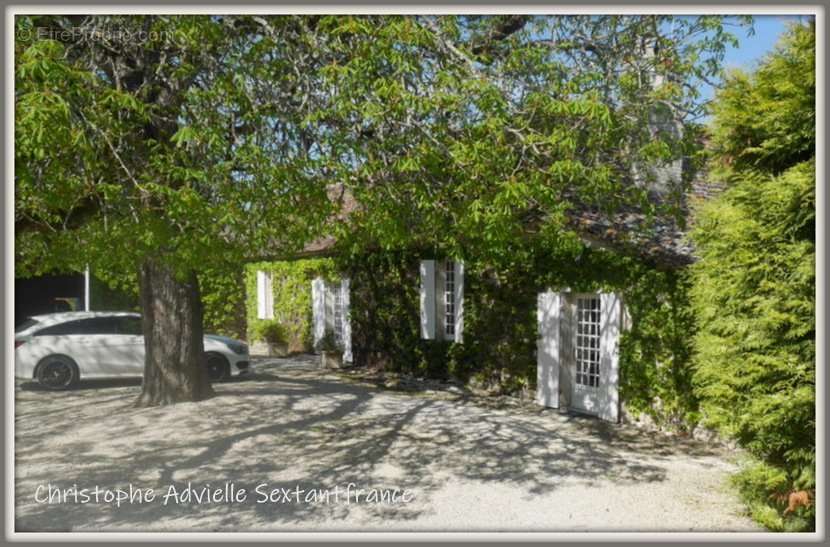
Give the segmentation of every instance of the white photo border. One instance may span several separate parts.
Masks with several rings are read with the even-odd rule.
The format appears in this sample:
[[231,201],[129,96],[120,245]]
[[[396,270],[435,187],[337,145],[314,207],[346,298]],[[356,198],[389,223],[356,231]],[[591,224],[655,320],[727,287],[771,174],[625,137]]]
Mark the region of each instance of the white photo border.
[[[265,541],[316,542],[523,542],[691,542],[817,542],[825,539],[826,493],[825,459],[826,455],[825,415],[826,375],[823,366],[826,354],[825,339],[826,270],[825,233],[825,180],[826,68],[825,7],[821,4],[800,3],[792,5],[765,3],[687,3],[668,6],[658,3],[617,4],[530,2],[506,5],[475,3],[427,3],[375,4],[364,1],[356,4],[309,3],[261,4],[250,2],[238,5],[197,3],[116,5],[96,2],[76,3],[13,4],[4,6],[4,135],[5,191],[3,195],[4,236],[3,241],[4,284],[3,347],[5,366],[3,391],[5,414],[3,437],[5,448],[3,512],[5,540],[9,542],[106,542],[123,541],[147,543],[172,542],[256,542]],[[816,317],[817,326],[816,415],[816,533],[738,533],[618,532],[555,533],[551,532],[345,532],[255,532],[238,533],[216,532],[157,533],[153,532],[131,533],[84,532],[51,533],[19,532],[14,531],[14,390],[13,361],[14,253],[13,223],[14,137],[13,123],[14,101],[14,15],[46,13],[197,14],[250,13],[275,14],[311,13],[352,14],[412,14],[416,13],[443,14],[644,14],[665,13],[691,15],[699,14],[806,15],[815,17],[817,34],[816,69],[817,86],[816,105],[817,254]]]

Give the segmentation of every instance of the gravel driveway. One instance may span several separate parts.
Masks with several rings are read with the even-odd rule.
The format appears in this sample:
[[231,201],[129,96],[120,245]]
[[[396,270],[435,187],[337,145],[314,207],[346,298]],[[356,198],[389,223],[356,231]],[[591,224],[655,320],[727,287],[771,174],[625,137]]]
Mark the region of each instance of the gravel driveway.
[[[308,358],[278,359],[259,366],[256,378],[217,385],[218,396],[206,402],[138,410],[130,407],[139,390],[138,382],[88,384],[70,392],[52,393],[17,386],[15,426],[16,531],[600,531],[760,531],[746,516],[726,481],[734,456],[692,441],[678,440],[534,407],[501,407],[485,400],[449,393],[411,393],[386,390],[313,369]],[[208,486],[212,499],[195,496]],[[118,495],[133,497],[117,503]]]

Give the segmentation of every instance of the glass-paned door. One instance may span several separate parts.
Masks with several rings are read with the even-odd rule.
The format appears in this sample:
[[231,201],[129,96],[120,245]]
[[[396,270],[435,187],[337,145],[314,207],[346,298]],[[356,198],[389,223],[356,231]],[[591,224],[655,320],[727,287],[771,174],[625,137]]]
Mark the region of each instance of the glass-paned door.
[[577,297],[574,313],[574,355],[573,394],[572,403],[576,408],[593,413],[599,412],[599,392],[601,368],[600,347],[600,327],[601,307],[599,295],[582,295]]

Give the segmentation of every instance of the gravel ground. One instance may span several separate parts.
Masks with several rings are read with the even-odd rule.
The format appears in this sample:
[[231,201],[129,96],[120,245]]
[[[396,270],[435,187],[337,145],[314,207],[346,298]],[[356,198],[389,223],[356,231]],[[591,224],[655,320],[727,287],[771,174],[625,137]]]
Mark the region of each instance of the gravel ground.
[[[255,378],[216,385],[218,396],[206,402],[140,410],[130,407],[139,390],[138,382],[97,382],[69,392],[52,393],[17,385],[15,416],[16,531],[685,531],[761,531],[744,513],[736,495],[726,485],[736,455],[719,448],[533,407],[513,406],[451,392],[414,393],[380,389],[372,384],[313,369],[309,357],[270,360],[258,366]],[[69,489],[68,496],[47,500],[49,487]],[[120,505],[105,496],[129,496],[130,484],[135,491]],[[194,496],[208,485],[215,499]],[[397,494],[397,504],[378,497]],[[191,499],[182,497],[190,483]]]

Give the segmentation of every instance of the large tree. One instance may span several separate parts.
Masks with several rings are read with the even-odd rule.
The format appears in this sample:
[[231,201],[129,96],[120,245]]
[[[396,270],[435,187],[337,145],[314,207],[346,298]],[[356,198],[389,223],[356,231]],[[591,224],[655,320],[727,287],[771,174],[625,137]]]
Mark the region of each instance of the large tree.
[[203,354],[201,304],[196,272],[208,268],[240,268],[245,256],[294,251],[308,239],[329,205],[324,180],[314,158],[314,128],[302,123],[316,99],[305,72],[313,72],[313,44],[306,42],[306,31],[313,19],[281,17],[157,16],[57,16],[16,18],[15,65],[15,215],[17,271],[30,274],[53,268],[91,268],[103,271],[137,272],[147,355],[140,405],[200,400],[213,392],[202,364]]
[[342,51],[341,58],[327,61],[322,86],[336,90],[322,120],[339,130],[331,139],[349,160],[334,167],[362,206],[342,228],[344,238],[355,238],[356,246],[398,247],[416,244],[493,261],[514,260],[519,246],[530,237],[546,237],[551,244],[571,233],[575,209],[590,207],[612,214],[628,206],[648,215],[679,215],[689,175],[662,186],[662,199],[653,199],[661,168],[693,156],[697,149],[693,125],[704,112],[698,89],[704,82],[718,79],[725,46],[736,41],[726,26],[746,23],[745,19],[726,21],[721,17],[625,16],[547,16],[443,17],[336,18],[317,28],[317,39],[328,52]]
[[732,40],[719,17],[622,16],[372,17],[97,16],[93,17],[20,17],[16,23],[16,219],[18,264],[29,271],[56,265],[139,271],[147,353],[142,404],[200,399],[211,392],[200,366],[201,327],[197,269],[238,264],[247,255],[289,253],[320,230],[337,200],[327,182],[353,194],[360,206],[330,230],[353,249],[421,245],[493,261],[522,259],[516,250],[528,231],[547,237],[552,245],[564,236],[573,207],[599,207],[609,212],[631,205],[648,214],[677,210],[684,181],[667,185],[664,200],[650,200],[654,169],[692,153],[692,134],[681,127],[697,115],[696,84],[717,74],[725,44]]

